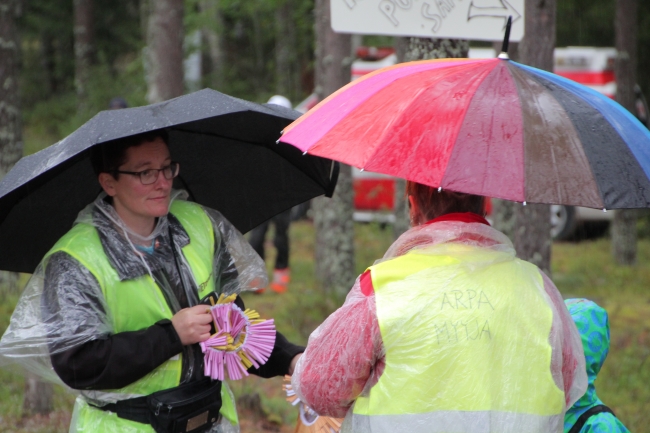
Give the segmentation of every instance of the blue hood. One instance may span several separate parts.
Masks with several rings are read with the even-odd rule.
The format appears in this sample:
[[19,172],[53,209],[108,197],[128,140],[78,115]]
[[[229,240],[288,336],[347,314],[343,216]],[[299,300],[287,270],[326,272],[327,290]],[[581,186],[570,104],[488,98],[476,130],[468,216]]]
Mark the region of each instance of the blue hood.
[[571,428],[581,414],[595,405],[603,404],[596,394],[594,382],[607,356],[610,345],[610,336],[608,316],[606,311],[595,303],[586,299],[566,299],[565,303],[575,323],[581,337],[585,355],[588,378],[588,388],[586,392],[567,412],[565,418],[565,433]]

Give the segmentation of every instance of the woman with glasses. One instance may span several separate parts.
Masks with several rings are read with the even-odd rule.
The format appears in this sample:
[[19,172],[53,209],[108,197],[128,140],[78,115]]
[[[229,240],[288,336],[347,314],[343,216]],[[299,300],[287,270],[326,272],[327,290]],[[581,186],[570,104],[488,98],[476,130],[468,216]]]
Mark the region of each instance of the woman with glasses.
[[[202,354],[199,344],[210,336],[212,318],[204,304],[223,294],[229,295],[257,286],[267,278],[264,263],[242,236],[219,212],[185,200],[187,193],[172,189],[173,179],[179,174],[180,165],[171,159],[165,131],[155,131],[98,146],[93,149],[92,160],[103,193],[80,213],[74,225],[45,256],[42,263],[44,288],[41,306],[48,341],[49,355],[55,372],[66,385],[79,390],[70,431],[133,432],[154,432],[155,416],[147,406],[146,397],[161,390],[179,388],[188,384],[205,383],[208,390],[215,390],[215,383],[205,379]],[[216,388],[221,397],[220,416],[203,415],[202,402],[197,402],[196,415],[180,426],[178,431],[237,431],[237,417],[231,395],[225,385]],[[304,349],[290,343],[278,333],[274,349],[266,365],[248,371],[263,377],[291,374],[297,357]],[[243,311],[244,304],[238,296],[236,303]]]

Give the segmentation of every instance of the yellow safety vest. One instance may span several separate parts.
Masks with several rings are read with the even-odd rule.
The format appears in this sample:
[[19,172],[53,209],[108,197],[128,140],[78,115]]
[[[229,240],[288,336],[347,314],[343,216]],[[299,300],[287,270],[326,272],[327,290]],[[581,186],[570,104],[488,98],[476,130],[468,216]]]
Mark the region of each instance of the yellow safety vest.
[[[130,280],[121,281],[105,254],[97,230],[89,224],[78,223],[65,235],[56,244],[46,255],[45,260],[55,252],[65,252],[77,260],[92,273],[100,285],[112,324],[113,333],[141,330],[163,319],[171,319],[173,314],[161,290],[149,274]],[[200,206],[192,202],[174,200],[169,211],[180,221],[191,241],[181,249],[199,289],[199,299],[215,290],[215,278],[213,274],[214,232],[211,221]],[[167,361],[142,378],[120,389],[105,391],[110,394],[124,394],[128,396],[147,395],[160,390],[172,388],[180,384],[182,368],[182,353]],[[114,413],[98,410],[78,399],[75,409],[75,420],[78,431],[98,431],[98,427],[109,426],[116,431],[154,432],[151,426],[119,418]],[[234,403],[228,390],[222,386],[222,415],[235,425],[238,421]]]
[[356,400],[352,411],[350,432],[464,433],[540,433],[561,432],[565,399],[563,391],[556,386],[551,371],[552,348],[549,339],[553,317],[545,296],[541,274],[534,265],[514,258],[512,254],[452,243],[415,250],[369,268],[376,299],[377,318],[385,351],[385,368],[376,385]]

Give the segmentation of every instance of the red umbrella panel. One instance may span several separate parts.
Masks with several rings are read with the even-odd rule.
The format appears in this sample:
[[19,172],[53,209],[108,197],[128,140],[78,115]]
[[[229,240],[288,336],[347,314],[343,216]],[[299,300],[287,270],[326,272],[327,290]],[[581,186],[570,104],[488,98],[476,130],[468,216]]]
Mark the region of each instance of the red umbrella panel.
[[333,94],[285,129],[281,141],[294,145],[304,152],[340,161],[365,170],[392,175],[435,187],[521,202],[548,203],[603,208],[633,208],[650,207],[650,131],[617,103],[582,85],[553,74],[503,59],[440,59],[399,64],[379,70],[351,83]]

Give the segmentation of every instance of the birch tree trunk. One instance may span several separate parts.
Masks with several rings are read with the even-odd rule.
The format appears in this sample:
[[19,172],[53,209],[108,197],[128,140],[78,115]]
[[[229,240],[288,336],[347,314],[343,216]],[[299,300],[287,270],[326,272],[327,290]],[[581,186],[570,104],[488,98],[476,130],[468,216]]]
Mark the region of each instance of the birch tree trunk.
[[[320,197],[313,200],[314,220],[316,231],[315,270],[317,277],[325,291],[340,298],[346,295],[355,280],[354,251],[353,201],[351,167],[342,164],[335,193],[331,199]],[[316,92],[321,100],[349,82],[351,77],[351,40],[349,35],[336,33],[332,30],[330,22],[330,0],[316,0],[315,7],[316,60],[315,74],[316,78]]]
[[[616,99],[620,104],[631,112],[635,112],[634,106],[635,102],[634,89],[636,81],[637,47],[637,22],[638,0],[616,0],[615,30],[616,48],[618,53],[615,64],[615,77],[617,85]],[[615,214],[612,224],[612,253],[616,261],[622,265],[632,265],[636,264],[637,248],[637,231],[636,226],[638,214],[638,210],[618,210]]]
[[74,27],[73,31],[74,37],[75,71],[75,76],[74,80],[77,97],[77,112],[84,113],[88,108],[88,88],[91,71],[90,71],[94,58],[94,37],[93,0],[73,0],[74,14]]
[[[20,0],[0,0],[0,179],[4,177],[9,170],[20,158],[23,152],[22,129],[18,83],[19,47],[19,36],[16,21],[20,13]],[[51,412],[52,408],[52,385],[41,381],[35,377],[28,377],[26,381],[23,408],[25,415],[37,413],[44,414]],[[0,272],[0,290],[17,290],[18,273]]]
[[[22,156],[23,152],[22,129],[18,83],[19,47],[19,36],[16,21],[20,13],[20,0],[0,0],[0,180],[4,177],[11,168]],[[0,271],[0,290],[17,291],[18,274]]]
[[[519,59],[524,64],[548,71],[553,71],[553,56],[555,45],[556,23],[556,0],[525,0],[525,35],[518,48]],[[550,206],[543,204],[529,204],[525,206],[521,204],[515,204],[514,209],[515,220],[514,239],[514,245],[519,257],[536,265],[550,276],[551,240]]]
[[150,103],[160,102],[182,95],[184,91],[183,80],[183,48],[184,32],[183,21],[184,5],[182,0],[150,0],[149,6],[150,12],[147,34],[148,72],[148,91],[147,98]]
[[[443,58],[463,58],[468,56],[469,48],[469,41],[465,40],[437,39],[410,37],[397,37],[395,41],[396,54],[398,63],[417,60]],[[403,179],[396,179],[394,185],[395,189],[394,194],[394,206],[395,222],[393,226],[393,233],[395,240],[410,227],[408,207],[408,202],[405,193],[406,181]]]

